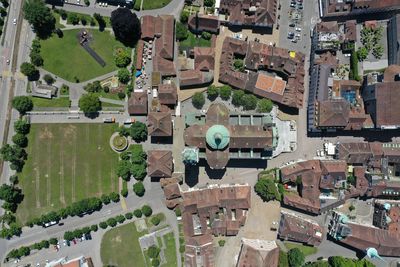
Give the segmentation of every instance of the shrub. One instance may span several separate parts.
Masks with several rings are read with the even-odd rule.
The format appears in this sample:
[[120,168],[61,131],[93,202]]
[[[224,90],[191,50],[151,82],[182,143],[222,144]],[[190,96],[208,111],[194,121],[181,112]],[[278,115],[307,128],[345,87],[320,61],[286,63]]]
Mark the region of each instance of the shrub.
[[125,214],[125,218],[129,220],[133,218],[133,214],[130,212],[129,212]]
[[109,196],[105,194],[104,193],[101,197],[101,199],[102,203],[106,205],[110,203],[110,201],[111,201]]
[[142,217],[142,213],[141,209],[136,209],[135,211],[134,209],[133,215],[138,218],[141,218]]
[[55,80],[50,74],[46,74],[43,76],[43,80],[49,85],[53,84],[55,81]]
[[151,258],[154,259],[158,257],[160,252],[160,249],[157,247],[153,245],[154,246],[150,246],[147,251],[147,255]]
[[107,221],[107,225],[111,227],[115,227],[117,224],[117,222],[115,218],[109,218]]
[[99,227],[103,229],[106,229],[108,226],[107,222],[103,222],[105,221],[99,223]]
[[289,266],[294,267],[301,266],[304,264],[305,258],[305,257],[303,253],[300,249],[296,248],[295,248],[288,250],[288,258]]
[[205,102],[205,98],[203,94],[204,93],[198,92],[197,92],[193,95],[192,99],[192,103],[195,108],[200,109],[204,106]]
[[186,26],[186,25],[183,24],[179,22],[177,22],[176,25],[176,38],[178,41],[182,41],[188,38],[189,32]]
[[223,247],[224,246],[226,241],[222,239],[223,240],[219,240],[218,243],[220,247]]
[[175,213],[177,217],[180,217],[181,215],[181,211],[179,207],[175,209]]
[[92,225],[90,228],[91,231],[96,232],[98,230],[98,226],[96,225]]
[[161,264],[160,263],[159,259],[155,258],[157,259],[152,259],[151,263],[153,267],[157,267]]
[[225,101],[229,100],[231,96],[231,92],[232,90],[230,86],[226,85],[225,85],[221,87],[219,91],[221,99],[225,100]]
[[51,245],[56,245],[58,242],[59,241],[55,238],[51,238],[50,237],[49,242]]
[[145,188],[142,182],[140,181],[136,183],[133,186],[133,190],[136,195],[140,197],[142,197],[145,193]]
[[212,36],[209,32],[203,31],[201,35],[203,39],[210,40]]
[[159,217],[157,216],[153,216],[151,219],[151,223],[156,226],[159,225],[159,224],[161,221]]
[[144,205],[141,209],[142,213],[147,217],[151,216],[152,214],[152,210],[150,206],[146,205]]
[[125,216],[123,215],[119,215],[115,217],[116,221],[120,224],[124,222],[125,220]]
[[26,135],[27,134],[28,134],[30,129],[30,125],[27,121],[23,119],[20,119],[16,121],[15,120],[14,127],[15,132]]
[[219,93],[219,91],[217,87],[213,85],[210,85],[207,89],[207,95],[208,99],[212,101],[216,99],[218,97]]
[[264,99],[260,99],[257,104],[257,111],[261,113],[267,113],[271,112],[272,108],[273,108],[273,104],[271,100],[263,98]]
[[111,200],[114,202],[119,202],[120,198],[118,193],[114,192],[112,192],[111,194],[110,192],[110,196],[109,194]]
[[185,245],[181,245],[179,248],[179,252],[182,253],[186,252],[185,251]]
[[126,95],[125,94],[124,92],[118,92],[118,95],[119,99],[124,99]]

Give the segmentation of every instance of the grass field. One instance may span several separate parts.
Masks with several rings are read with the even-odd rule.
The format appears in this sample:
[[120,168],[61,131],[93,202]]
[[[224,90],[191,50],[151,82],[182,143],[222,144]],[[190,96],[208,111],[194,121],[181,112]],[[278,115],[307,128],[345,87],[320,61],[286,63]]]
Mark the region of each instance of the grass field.
[[136,229],[134,223],[128,223],[130,224],[123,225],[108,231],[104,234],[101,244],[101,255],[102,263],[105,265],[103,266],[110,265],[121,267],[129,267],[133,266],[138,267],[146,267],[146,265],[141,250],[138,238],[146,233],[139,233]]
[[299,244],[292,243],[288,242],[284,242],[284,244],[288,250],[295,248],[297,248],[301,250],[305,256],[311,255],[317,253],[317,248],[315,247],[307,246]]
[[17,211],[17,217],[23,223],[46,212],[58,209],[81,199],[93,196],[99,196],[103,193],[118,192],[118,180],[114,172],[118,161],[118,154],[113,152],[109,144],[109,138],[116,129],[117,125],[107,124],[32,124],[28,138],[29,142],[27,149],[28,158],[20,176],[20,185],[25,196]]
[[185,48],[189,47],[192,48],[196,46],[201,47],[210,47],[211,45],[211,40],[207,40],[199,36],[199,38],[195,38],[197,37],[192,33],[189,30],[189,34],[187,39],[183,41],[181,41],[179,45],[180,45],[181,48]]
[[41,54],[44,60],[44,64],[43,68],[64,79],[72,82],[76,82],[76,78],[81,82],[109,73],[117,69],[114,60],[113,54],[115,49],[119,47],[124,47],[120,42],[116,41],[109,31],[100,32],[100,31],[92,29],[88,31],[92,34],[93,39],[90,45],[92,49],[96,51],[103,59],[106,63],[105,67],[103,67],[96,62],[80,45],[77,36],[81,30],[77,29],[63,31],[65,37],[61,38],[54,35],[50,38],[41,41]]
[[49,99],[40,98],[36,97],[31,97],[32,101],[34,105],[34,108],[51,107],[70,107],[70,102],[69,97],[64,97]]
[[166,245],[166,249],[164,249],[164,253],[167,263],[160,265],[163,267],[173,267],[177,266],[176,249],[175,243],[175,239],[173,234],[172,232],[163,236],[164,244]]
[[172,0],[136,0],[133,8],[136,10],[140,10],[141,2],[143,1],[142,8],[142,10],[146,10],[157,9],[164,7],[170,3],[171,1]]

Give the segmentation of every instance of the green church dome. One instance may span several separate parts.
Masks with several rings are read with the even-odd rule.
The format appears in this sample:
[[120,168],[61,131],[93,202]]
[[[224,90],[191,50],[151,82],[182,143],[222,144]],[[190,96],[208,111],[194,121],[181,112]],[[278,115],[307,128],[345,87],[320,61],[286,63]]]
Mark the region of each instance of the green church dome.
[[208,129],[206,135],[206,141],[209,146],[213,149],[214,149],[218,150],[223,149],[229,144],[230,136],[229,130],[224,126],[222,125],[214,125]]

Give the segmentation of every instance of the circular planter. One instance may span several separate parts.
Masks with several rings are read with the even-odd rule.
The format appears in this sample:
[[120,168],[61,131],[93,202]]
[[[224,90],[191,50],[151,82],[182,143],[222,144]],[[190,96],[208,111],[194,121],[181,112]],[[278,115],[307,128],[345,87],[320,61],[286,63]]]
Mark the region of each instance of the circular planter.
[[111,138],[110,140],[110,144],[113,150],[117,152],[121,152],[125,150],[128,146],[128,141],[126,137],[118,135],[120,134],[118,133],[114,133]]

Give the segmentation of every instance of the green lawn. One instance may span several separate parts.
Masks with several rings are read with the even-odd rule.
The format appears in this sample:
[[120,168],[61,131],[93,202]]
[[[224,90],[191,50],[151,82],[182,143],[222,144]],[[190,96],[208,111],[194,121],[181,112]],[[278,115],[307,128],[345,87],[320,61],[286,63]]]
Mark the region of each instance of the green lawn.
[[105,102],[101,102],[103,108],[104,107],[118,107],[123,108],[124,106],[112,103]]
[[138,238],[146,233],[139,233],[136,229],[134,223],[128,223],[130,224],[123,225],[108,231],[104,234],[101,244],[101,256],[102,262],[104,266],[111,265],[121,267],[129,267],[133,266],[138,267],[146,267],[146,265],[141,250]]
[[[172,1],[170,0],[142,0],[143,2],[142,6],[142,10],[146,10],[157,9],[164,7],[167,5]],[[141,1],[139,0],[138,0],[139,2]]]
[[211,40],[208,40],[201,38],[200,34],[198,39],[193,33],[192,34],[189,30],[189,34],[187,39],[185,40],[180,42],[180,47],[184,48],[188,47],[192,48],[196,46],[201,47],[210,47],[211,45]]
[[164,267],[173,267],[177,266],[176,249],[174,236],[172,232],[163,236],[163,239],[166,246],[166,249],[164,250],[164,254],[167,261],[168,262],[160,266]]
[[94,37],[90,45],[92,49],[96,51],[103,59],[106,63],[106,67],[103,67],[96,62],[80,45],[77,38],[80,30],[76,29],[63,31],[65,37],[61,38],[54,35],[50,38],[41,41],[41,54],[44,60],[44,64],[43,68],[62,78],[72,82],[76,82],[76,77],[81,82],[92,79],[98,76],[117,70],[114,60],[113,54],[116,48],[125,47],[111,35],[109,31],[100,32],[100,31],[91,29],[89,32]]
[[64,97],[49,99],[42,98],[36,97],[31,97],[32,100],[34,105],[34,108],[51,107],[70,107],[70,102],[69,97]]
[[60,24],[60,20],[61,18],[60,14],[56,13],[57,12],[52,12],[52,13],[56,20],[56,24],[55,26],[56,28],[60,28],[61,29],[66,27],[62,24]]
[[284,242],[285,245],[288,250],[292,249],[293,248],[297,248],[301,250],[304,254],[306,256],[311,255],[317,253],[317,248],[315,247],[307,246],[299,244],[292,243],[288,242]]
[[116,93],[107,93],[103,91],[97,93],[93,93],[99,97],[112,99],[117,100],[121,100],[118,96],[118,94]]
[[114,171],[118,161],[118,154],[113,151],[109,144],[109,137],[117,130],[117,125],[111,124],[81,124],[32,124],[28,137],[29,143],[27,148],[28,158],[21,174],[19,174],[20,180],[19,184],[24,194],[24,199],[17,211],[17,216],[20,222],[24,223],[29,220],[49,211],[58,209],[81,199],[93,196],[99,196],[103,193],[118,192],[118,179]]

